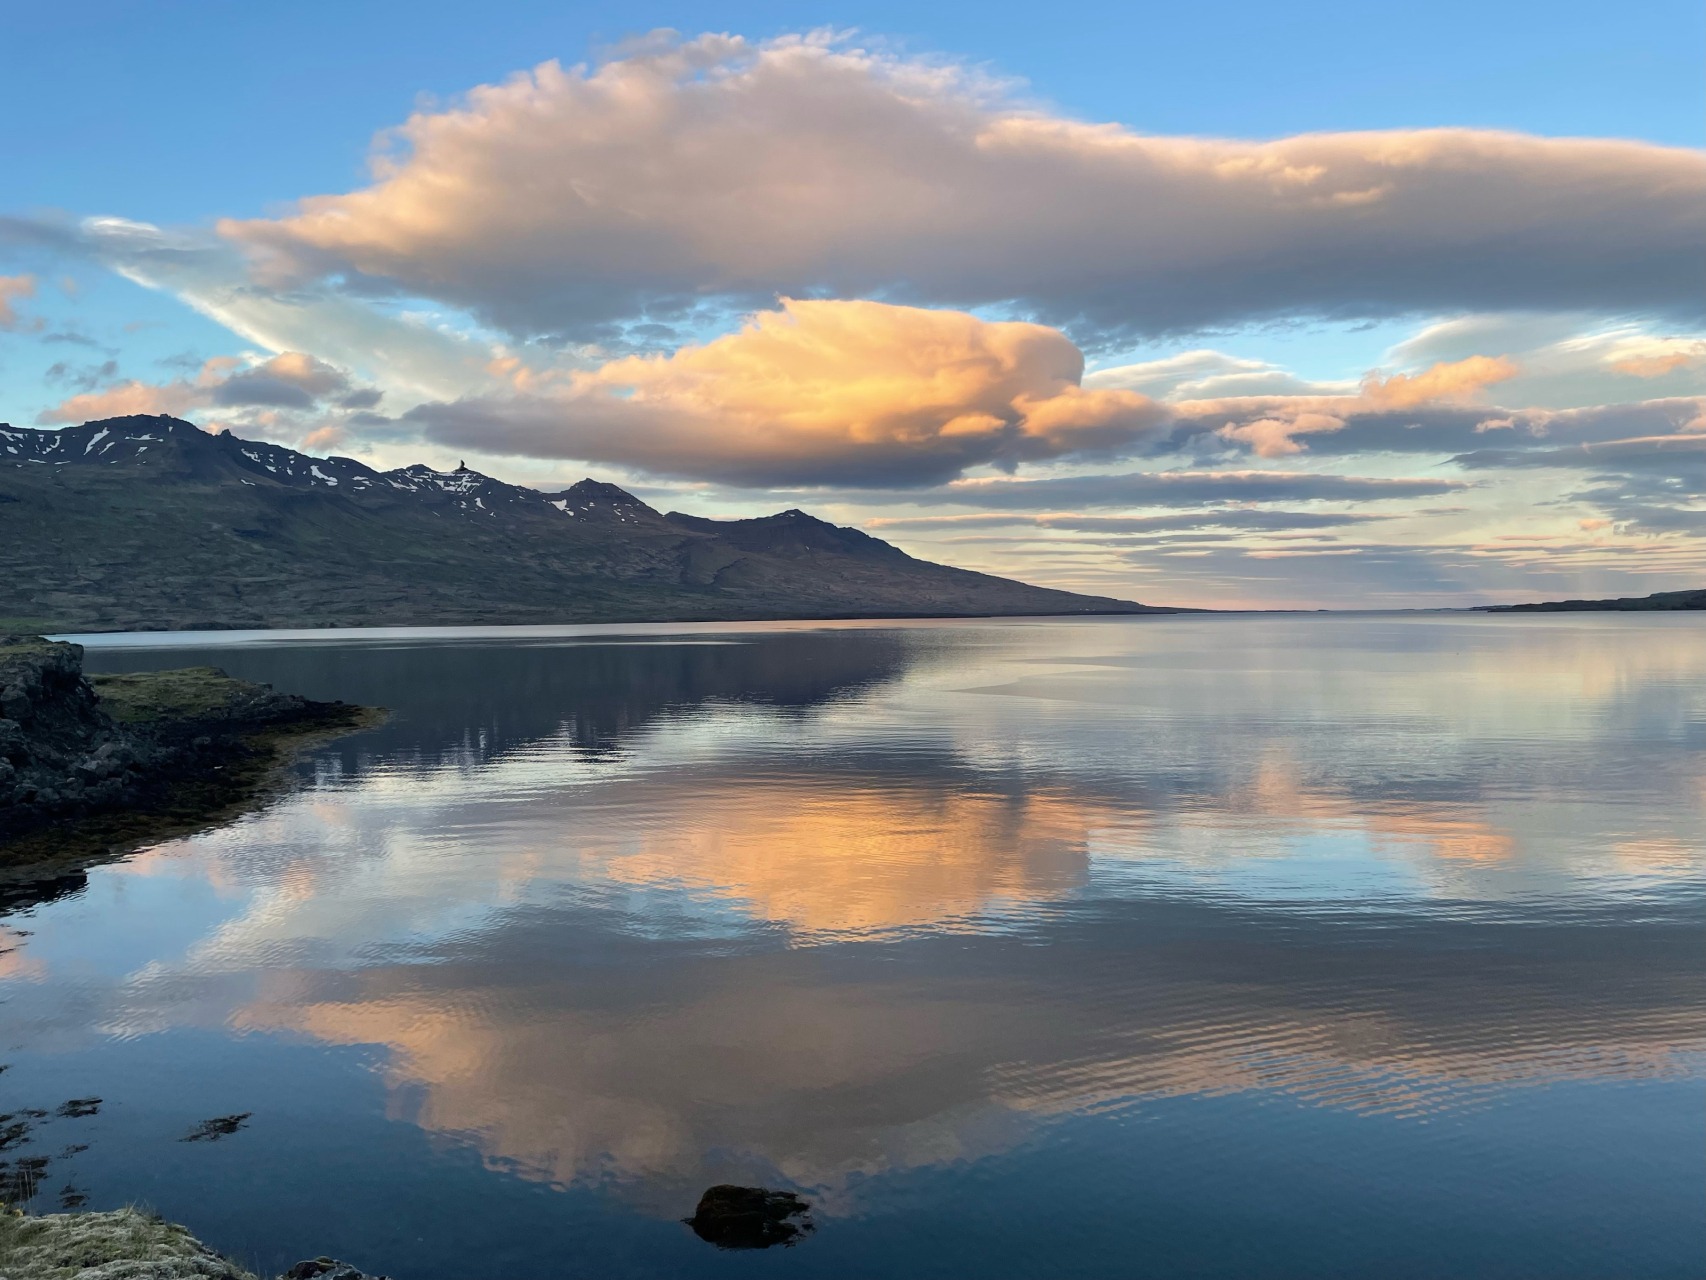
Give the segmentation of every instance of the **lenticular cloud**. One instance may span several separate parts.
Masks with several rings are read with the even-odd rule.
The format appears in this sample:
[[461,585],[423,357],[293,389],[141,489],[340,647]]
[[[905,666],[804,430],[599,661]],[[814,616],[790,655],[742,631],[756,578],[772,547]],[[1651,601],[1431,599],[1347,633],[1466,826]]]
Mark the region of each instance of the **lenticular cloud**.
[[1579,309],[1701,317],[1706,306],[1706,157],[1695,151],[1617,140],[1555,139],[1465,128],[1316,135],[1261,142],[1148,136],[1026,109],[962,69],[886,57],[823,38],[761,42],[711,36],[663,44],[590,68],[545,64],[504,84],[477,88],[454,110],[418,113],[397,130],[367,189],[305,199],[285,218],[225,222],[221,228],[273,283],[327,277],[461,305],[515,333],[594,336],[615,320],[669,315],[711,299],[745,307],[818,291],[935,305],[1011,304],[1081,336],[1168,331],[1275,315]]

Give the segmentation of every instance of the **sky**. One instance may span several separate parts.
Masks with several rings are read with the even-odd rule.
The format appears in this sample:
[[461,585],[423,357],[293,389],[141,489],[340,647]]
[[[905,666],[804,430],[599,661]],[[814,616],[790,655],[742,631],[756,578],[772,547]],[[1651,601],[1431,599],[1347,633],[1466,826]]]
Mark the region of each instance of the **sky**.
[[27,122],[0,135],[0,421],[45,428],[130,412],[170,412],[215,429],[391,467],[421,460],[553,489],[589,474],[627,486],[657,507],[731,518],[795,507],[866,529],[922,556],[1055,586],[1157,603],[1222,607],[1419,607],[1651,592],[1706,584],[1706,12],[1697,4],[1098,4],[482,4],[14,3],[0,69]]

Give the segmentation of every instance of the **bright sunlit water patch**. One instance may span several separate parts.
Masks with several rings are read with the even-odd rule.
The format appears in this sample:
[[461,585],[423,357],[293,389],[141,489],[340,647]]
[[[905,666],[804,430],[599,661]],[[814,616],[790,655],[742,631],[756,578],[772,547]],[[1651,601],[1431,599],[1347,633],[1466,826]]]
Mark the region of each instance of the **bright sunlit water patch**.
[[[8,1111],[101,1096],[98,1116],[40,1120],[25,1147],[52,1160],[33,1207],[49,1209],[70,1189],[98,1207],[142,1199],[261,1268],[328,1251],[408,1280],[470,1275],[705,1276],[779,1270],[801,1275],[1697,1276],[1706,1243],[1706,629],[1690,617],[1424,615],[492,630],[90,637],[89,668],[115,671],[208,662],[294,691],[393,708],[391,721],[304,758],[297,788],[237,822],[47,886],[0,925],[0,1089]],[[677,1221],[719,1180],[798,1188],[815,1200],[821,1229],[798,1248],[756,1256],[713,1252]],[[177,1141],[200,1120],[248,1111],[246,1126],[214,1144]]]

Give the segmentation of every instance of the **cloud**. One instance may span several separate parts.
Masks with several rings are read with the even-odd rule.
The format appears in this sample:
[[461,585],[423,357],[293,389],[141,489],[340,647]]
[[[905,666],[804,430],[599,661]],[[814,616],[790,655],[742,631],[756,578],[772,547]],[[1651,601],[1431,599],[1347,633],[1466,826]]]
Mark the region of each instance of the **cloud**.
[[1083,355],[1062,333],[1036,324],[986,321],[962,312],[928,310],[864,301],[783,301],[780,309],[755,314],[739,331],[665,356],[627,357],[553,379],[515,370],[522,394],[419,406],[403,416],[436,442],[491,451],[612,463],[651,472],[749,485],[834,483],[848,486],[938,483],[985,464],[1010,470],[1022,461],[1111,454],[1155,433],[1167,416],[1153,401],[1130,390],[1082,388]]
[[133,415],[164,415],[180,416],[206,403],[207,397],[203,389],[182,381],[165,384],[152,384],[129,379],[100,390],[75,394],[38,415],[37,422],[44,424],[76,424],[106,418]]
[[[319,421],[304,421],[295,414],[319,415],[329,400],[356,395],[347,372],[302,352],[287,352],[255,364],[227,355],[205,361],[193,377],[153,384],[132,378],[95,390],[92,376],[83,381],[89,388],[40,413],[37,420],[44,424],[75,423],[133,414],[204,415],[229,409],[237,411],[231,421],[220,425],[240,425],[270,437],[280,437],[322,447],[338,442],[343,435]],[[93,372],[106,377],[116,373],[116,364],[110,361]]]
[[26,274],[14,276],[0,276],[0,330],[13,330],[21,327],[23,322],[14,305],[16,299],[34,297],[36,290],[36,280],[34,276]]
[[1590,314],[1502,314],[1462,316],[1430,323],[1385,353],[1389,366],[1409,369],[1454,362],[1485,352],[1502,352],[1519,367],[1517,374],[1500,385],[1499,398],[1508,403],[1537,408],[1562,409],[1627,401],[1633,391],[1650,400],[1706,394],[1706,341],[1699,336],[1673,333],[1651,320],[1608,319]]
[[1183,399],[1265,395],[1338,395],[1354,390],[1355,383],[1325,383],[1303,379],[1269,362],[1237,357],[1214,349],[1199,348],[1159,359],[1104,368],[1085,375],[1086,386],[1136,390],[1158,398]]
[[0,216],[0,242],[23,252],[98,264],[143,287],[168,292],[252,345],[270,353],[307,352],[383,384],[387,391],[413,400],[451,398],[489,383],[485,368],[491,357],[491,344],[454,331],[437,317],[397,313],[326,287],[277,291],[255,286],[233,248],[207,233],[167,229],[110,215],[76,220],[50,216],[27,218]]
[[1520,370],[1509,358],[1475,355],[1455,362],[1438,363],[1415,375],[1395,374],[1384,379],[1372,374],[1363,383],[1362,398],[1370,404],[1382,408],[1405,409],[1428,403],[1470,399],[1490,385],[1515,377]]
[[66,361],[55,362],[44,372],[44,380],[51,383],[67,384],[83,391],[91,391],[103,382],[110,383],[118,378],[119,366],[116,359],[108,359],[98,365],[90,364],[76,365]]
[[718,300],[743,307],[776,295],[821,293],[957,306],[1012,303],[1081,335],[1175,331],[1278,315],[1369,316],[1469,310],[1577,309],[1700,317],[1706,312],[1706,158],[1695,151],[1621,140],[1553,139],[1465,128],[1307,135],[1264,142],[1157,136],[1050,115],[960,66],[885,56],[827,36],[757,42],[707,35],[687,42],[659,39],[593,68],[545,63],[502,84],[477,87],[452,109],[419,112],[383,139],[368,188],[303,199],[288,217],[221,222],[221,232],[253,254],[262,279],[280,285],[341,277],[352,289],[432,298],[468,309],[514,334],[598,335],[614,321],[666,317]]
[[1253,453],[1266,459],[1302,453],[1306,447],[1295,438],[1302,435],[1341,431],[1346,424],[1344,419],[1332,415],[1300,409],[1283,417],[1265,416],[1246,423],[1228,423],[1215,433],[1221,438],[1248,445]]
[[[1248,446],[1258,457],[1273,458],[1302,453],[1306,447],[1297,437],[1342,431],[1354,415],[1464,402],[1490,384],[1515,376],[1518,368],[1507,358],[1472,356],[1458,362],[1437,364],[1417,374],[1369,375],[1356,396],[1310,396],[1243,398],[1180,404],[1179,411],[1183,417],[1210,418],[1220,414],[1246,414],[1246,421],[1228,421],[1214,432],[1220,438]],[[1257,416],[1248,416],[1253,407]]]
[[1680,371],[1706,369],[1706,339],[1659,338],[1628,343],[1611,357],[1610,368],[1616,372],[1627,376],[1645,379],[1657,378]]
[[882,530],[952,532],[962,529],[1029,528],[1115,535],[1184,532],[1213,529],[1265,532],[1336,528],[1391,519],[1389,515],[1342,512],[1313,512],[1240,508],[1133,517],[1072,514],[1020,515],[957,515],[904,518],[877,518],[863,522],[867,528]]
[[[1270,460],[1299,455],[1335,433],[1352,439],[1334,452],[1383,451],[1449,453],[1473,448],[1490,429],[1509,430],[1511,440],[1537,441],[1552,432],[1624,436],[1638,418],[1649,432],[1680,429],[1676,403],[1566,411],[1505,409],[1476,403],[1485,389],[1518,375],[1509,357],[1473,355],[1410,372],[1371,373],[1350,392],[1248,395],[1158,402],[1105,376],[1085,387],[1082,354],[1062,333],[1042,326],[866,301],[785,301],[779,310],[758,313],[738,332],[664,356],[631,356],[588,369],[541,372],[510,356],[492,363],[515,390],[417,406],[400,419],[439,444],[493,453],[606,462],[643,472],[747,486],[830,485],[852,488],[939,484],[982,465],[1011,471],[1021,464],[1057,459],[1129,456],[1143,449],[1246,451]],[[1272,379],[1274,368],[1203,350],[1114,371],[1122,381],[1177,390],[1254,372]]]
[[1669,436],[1653,436],[1535,449],[1483,449],[1457,455],[1450,461],[1468,469],[1511,468],[1556,468],[1628,473],[1653,471],[1706,481],[1706,434],[1681,434]]
[[320,400],[350,390],[348,374],[325,362],[300,352],[287,352],[225,379],[212,391],[212,403],[222,406],[266,406],[309,410]]
[[1444,495],[1469,488],[1466,482],[1452,479],[1364,477],[1270,470],[1234,471],[1142,471],[1045,478],[1033,480],[969,479],[924,492],[902,489],[860,495],[861,502],[964,506],[996,510],[1060,512],[1086,507],[1194,507],[1212,504],[1302,501],[1367,502]]
[[[1489,361],[1480,371],[1461,368],[1485,357],[1474,357],[1454,365],[1438,365],[1414,377],[1366,380],[1360,393],[1347,396],[1254,396],[1168,403],[1174,417],[1170,437],[1173,447],[1201,453],[1211,438],[1271,459],[1307,452],[1343,456],[1385,452],[1450,454],[1482,450],[1496,438],[1502,453],[1555,446],[1567,441],[1576,445],[1700,430],[1695,424],[1706,420],[1706,397],[1676,397],[1564,409],[1532,408],[1515,409],[1474,403],[1472,394],[1478,374],[1504,373],[1509,362]],[[1410,401],[1429,389],[1456,386],[1462,393],[1398,408],[1391,400]]]

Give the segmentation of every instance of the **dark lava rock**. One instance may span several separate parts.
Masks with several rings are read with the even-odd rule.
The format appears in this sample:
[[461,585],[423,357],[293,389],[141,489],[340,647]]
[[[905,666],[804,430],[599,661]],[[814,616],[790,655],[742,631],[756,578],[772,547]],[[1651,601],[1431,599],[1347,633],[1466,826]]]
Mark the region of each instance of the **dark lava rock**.
[[809,1213],[810,1204],[795,1193],[725,1184],[710,1187],[703,1195],[693,1217],[684,1220],[700,1238],[722,1249],[757,1249],[779,1245],[790,1246],[814,1229]]
[[284,1272],[280,1280],[390,1280],[383,1276],[370,1277],[352,1265],[327,1257],[323,1257],[299,1262]]

